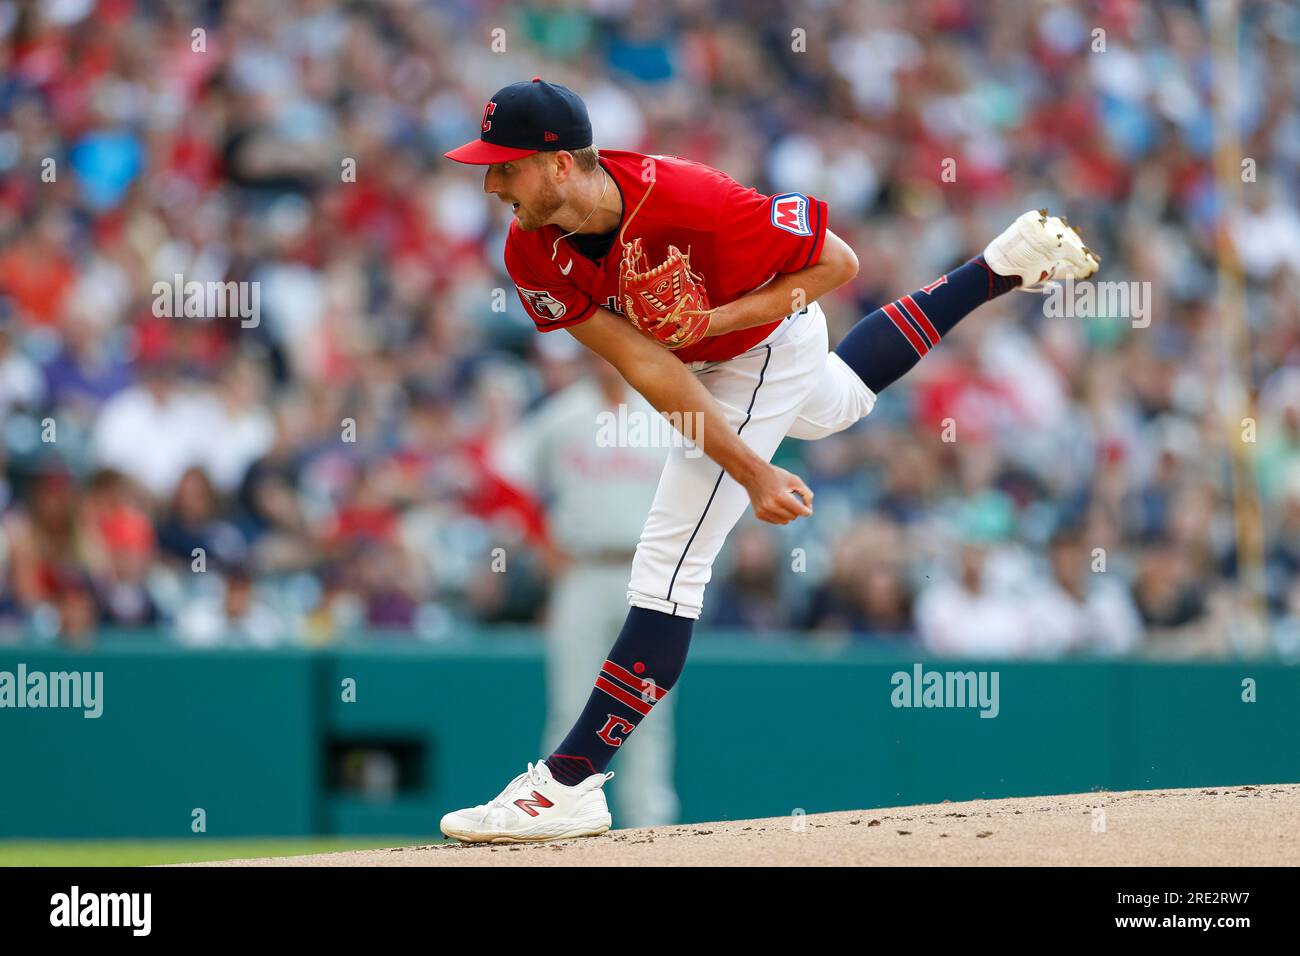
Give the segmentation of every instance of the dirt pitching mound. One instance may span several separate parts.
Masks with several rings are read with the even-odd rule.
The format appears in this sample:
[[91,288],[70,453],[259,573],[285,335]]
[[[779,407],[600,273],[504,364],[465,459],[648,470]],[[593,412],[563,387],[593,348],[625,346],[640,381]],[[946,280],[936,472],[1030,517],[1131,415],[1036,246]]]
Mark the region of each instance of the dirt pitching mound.
[[1290,784],[1084,794],[976,801],[775,818],[611,831],[600,837],[531,845],[450,844],[195,864],[223,866],[594,866],[773,865],[1300,865],[1300,784]]

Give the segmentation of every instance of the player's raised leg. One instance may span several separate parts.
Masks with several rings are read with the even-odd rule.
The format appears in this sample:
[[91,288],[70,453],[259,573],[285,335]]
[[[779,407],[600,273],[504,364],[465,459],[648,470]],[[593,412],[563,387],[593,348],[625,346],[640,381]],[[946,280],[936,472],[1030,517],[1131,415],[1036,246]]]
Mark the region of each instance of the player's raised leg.
[[[977,257],[917,291],[893,301],[858,321],[834,351],[875,395],[901,377],[934,347],[962,318],[983,303],[1014,288],[1039,292],[1049,280],[1083,279],[1096,272],[1100,260],[1084,245],[1080,234],[1063,219],[1040,210],[1023,213]],[[795,430],[794,437],[818,437]]]

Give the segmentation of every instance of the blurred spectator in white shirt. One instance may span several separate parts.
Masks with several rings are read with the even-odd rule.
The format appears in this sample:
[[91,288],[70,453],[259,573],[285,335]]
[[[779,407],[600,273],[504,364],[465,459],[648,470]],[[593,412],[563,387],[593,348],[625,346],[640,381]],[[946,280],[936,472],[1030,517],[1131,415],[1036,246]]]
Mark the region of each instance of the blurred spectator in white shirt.
[[167,363],[152,361],[142,366],[140,383],[118,393],[105,404],[93,432],[94,458],[99,465],[121,471],[134,479],[159,501],[170,498],[186,468],[204,463],[210,455],[213,443],[220,440],[220,407],[209,392],[185,390],[174,383],[174,370]]
[[1244,269],[1252,279],[1265,280],[1272,278],[1280,269],[1289,268],[1300,274],[1300,214],[1283,197],[1282,192],[1262,183],[1244,193],[1245,202],[1230,228],[1231,237]]
[[1033,643],[1032,624],[1019,597],[992,586],[986,573],[987,546],[970,539],[960,546],[958,580],[934,584],[923,591],[917,601],[916,624],[925,651],[937,656],[1003,658],[1027,654]]
[[216,392],[218,421],[207,447],[206,470],[217,490],[223,495],[229,495],[239,488],[250,466],[270,451],[275,439],[275,420],[266,407],[266,376],[253,358],[242,357],[229,364],[221,374]]
[[212,646],[220,644],[239,646],[267,647],[284,642],[289,635],[289,627],[276,611],[257,596],[251,575],[243,569],[230,569],[215,592],[187,602],[176,618],[176,633],[181,642],[194,646]]
[[1096,565],[1078,532],[1070,530],[1054,534],[1049,546],[1049,577],[1031,598],[1027,609],[1031,627],[1029,653],[1053,657],[1076,652],[1114,654],[1128,653],[1138,645],[1142,631],[1141,620],[1126,588],[1113,572],[1093,570]]

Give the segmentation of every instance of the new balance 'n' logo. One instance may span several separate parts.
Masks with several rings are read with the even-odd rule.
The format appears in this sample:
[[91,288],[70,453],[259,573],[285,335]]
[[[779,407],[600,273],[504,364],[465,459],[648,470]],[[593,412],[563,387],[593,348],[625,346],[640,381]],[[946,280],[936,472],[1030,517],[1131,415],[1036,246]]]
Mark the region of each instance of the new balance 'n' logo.
[[538,810],[552,807],[555,805],[551,801],[534,789],[532,793],[532,799],[524,798],[517,799],[514,803],[520,810],[533,817],[538,816]]

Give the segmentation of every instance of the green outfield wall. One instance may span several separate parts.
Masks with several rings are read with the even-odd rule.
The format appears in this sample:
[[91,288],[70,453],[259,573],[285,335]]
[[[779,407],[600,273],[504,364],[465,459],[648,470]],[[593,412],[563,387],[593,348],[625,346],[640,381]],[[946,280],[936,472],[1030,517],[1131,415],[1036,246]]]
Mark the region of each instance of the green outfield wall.
[[[514,630],[436,646],[408,646],[400,640],[320,651],[188,651],[134,637],[105,640],[95,652],[0,648],[0,704],[5,673],[102,672],[102,714],[96,719],[70,708],[0,706],[0,838],[180,837],[382,833],[433,834],[442,811],[487,800],[538,753],[543,704],[542,654],[535,635]],[[730,639],[705,633],[695,641],[686,673],[678,686],[678,784],[685,821],[771,816],[976,798],[1075,792],[1300,781],[1300,668],[1276,661],[1169,664],[1142,662],[921,662],[926,672],[984,672],[988,692],[997,673],[996,716],[980,717],[980,706],[902,707],[899,673],[913,677],[918,660],[856,648],[819,648],[800,641]]]

